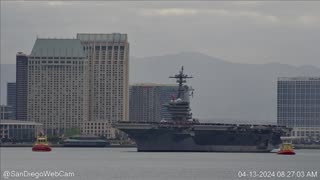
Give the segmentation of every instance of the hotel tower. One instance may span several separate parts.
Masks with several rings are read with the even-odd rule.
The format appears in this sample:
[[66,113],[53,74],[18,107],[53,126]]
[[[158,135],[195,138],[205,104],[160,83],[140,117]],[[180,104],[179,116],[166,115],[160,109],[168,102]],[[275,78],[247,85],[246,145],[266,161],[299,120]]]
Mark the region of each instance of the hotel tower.
[[121,34],[117,33],[109,34],[87,34],[81,33],[76,36],[81,42],[87,58],[89,62],[89,121],[84,123],[83,133],[93,135],[103,135],[109,138],[116,138],[119,133],[118,131],[111,127],[112,123],[119,121],[123,121],[128,120],[129,110],[129,79],[128,75],[129,71],[129,46],[127,34]]
[[53,134],[57,135],[65,133],[66,130],[75,128],[82,130],[83,123],[88,120],[88,79],[87,72],[88,62],[79,39],[40,39],[38,38],[35,43],[28,60],[28,94],[27,98],[28,120],[42,123],[45,131],[48,135]]

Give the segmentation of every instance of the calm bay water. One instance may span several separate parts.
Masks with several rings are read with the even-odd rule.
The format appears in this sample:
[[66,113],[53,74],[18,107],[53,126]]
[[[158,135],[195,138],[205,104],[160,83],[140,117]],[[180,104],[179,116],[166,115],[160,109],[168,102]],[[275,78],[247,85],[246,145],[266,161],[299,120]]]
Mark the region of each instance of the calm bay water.
[[[55,171],[74,172],[74,177],[40,177],[37,179],[51,179],[100,180],[188,180],[212,180],[247,179],[320,179],[320,150],[296,150],[297,155],[293,156],[283,156],[272,153],[144,153],[136,152],[136,148],[53,148],[53,152],[32,152],[30,148],[0,148],[1,158],[1,179],[4,179],[3,173],[6,171],[16,171],[14,172],[26,171],[30,172]],[[251,177],[258,173],[265,173],[261,171],[267,171],[277,173],[284,171],[305,172],[304,177],[299,178],[292,174],[290,174],[296,177],[277,178],[277,174],[265,178]],[[308,171],[317,172],[317,177],[306,177]],[[35,179],[37,178],[15,177],[10,177],[7,179]],[[239,178],[239,171],[247,173],[247,176]]]

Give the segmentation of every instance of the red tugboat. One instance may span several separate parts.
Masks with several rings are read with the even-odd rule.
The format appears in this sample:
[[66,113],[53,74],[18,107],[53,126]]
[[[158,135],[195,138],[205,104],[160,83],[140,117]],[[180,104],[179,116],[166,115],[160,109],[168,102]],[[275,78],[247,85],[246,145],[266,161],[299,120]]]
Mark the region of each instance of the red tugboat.
[[51,147],[50,147],[46,136],[38,136],[36,141],[32,148],[32,151],[39,152],[47,152],[51,151]]
[[277,154],[282,155],[295,155],[295,153],[293,149],[293,146],[291,142],[293,138],[291,137],[281,137],[281,138],[284,142],[280,145],[280,149],[277,153]]
[[295,155],[295,153],[293,149],[293,147],[291,143],[284,143],[282,144],[281,145],[280,149],[277,153],[277,154],[282,155]]

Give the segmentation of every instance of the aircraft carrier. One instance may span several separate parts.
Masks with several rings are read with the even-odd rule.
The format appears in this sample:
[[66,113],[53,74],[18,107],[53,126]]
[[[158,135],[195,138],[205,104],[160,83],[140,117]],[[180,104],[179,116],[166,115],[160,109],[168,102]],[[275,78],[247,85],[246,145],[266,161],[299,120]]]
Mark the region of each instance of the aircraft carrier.
[[179,73],[168,78],[175,78],[179,86],[176,97],[172,98],[171,101],[164,105],[166,107],[171,118],[166,120],[162,120],[159,122],[136,122],[124,121],[114,124],[114,127],[128,134],[129,137],[135,141],[139,152],[269,152],[277,147],[281,142],[280,137],[290,134],[290,129],[282,126],[273,125],[243,124],[206,123],[200,123],[197,119],[193,119],[190,107],[190,96],[193,95],[193,89],[184,84],[186,80],[192,77],[183,73],[183,66]]

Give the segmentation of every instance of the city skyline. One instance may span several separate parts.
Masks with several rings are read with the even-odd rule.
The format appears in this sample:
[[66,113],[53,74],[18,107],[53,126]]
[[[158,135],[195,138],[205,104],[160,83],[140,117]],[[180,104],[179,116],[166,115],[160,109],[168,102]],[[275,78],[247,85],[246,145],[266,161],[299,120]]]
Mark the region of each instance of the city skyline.
[[[37,38],[30,54],[27,55],[21,52],[16,54],[17,63],[16,68],[17,96],[18,117],[23,121],[25,116],[29,121],[34,121],[43,123],[45,132],[49,134],[61,134],[67,129],[78,128],[84,133],[88,135],[96,135],[105,136],[109,138],[114,138],[120,133],[110,126],[115,122],[128,120],[129,110],[129,69],[129,46],[127,34],[111,33],[113,34],[97,34],[93,33],[83,34],[78,33],[76,39]],[[12,98],[7,95],[11,103]],[[15,93],[8,90],[7,93]]]
[[[255,121],[276,123],[276,83],[277,77],[290,76],[320,76],[320,69],[312,66],[304,66],[298,67],[282,64],[274,63],[259,65],[232,63],[198,53],[179,53],[177,54],[147,58],[130,58],[130,83],[152,82],[157,83],[174,83],[168,78],[168,74],[172,74],[177,67],[185,66],[186,70],[196,77],[190,82],[192,86],[197,87],[195,90],[195,98],[193,102],[192,110],[195,117],[206,120],[214,118],[217,121],[223,120],[224,123],[227,120],[244,120],[247,122]],[[9,76],[0,76],[5,79],[2,81],[2,102],[5,103],[6,81],[15,81],[15,65],[3,65],[1,72]],[[194,58],[199,62],[194,65],[193,62]]]

